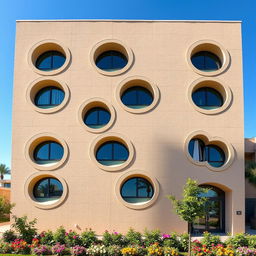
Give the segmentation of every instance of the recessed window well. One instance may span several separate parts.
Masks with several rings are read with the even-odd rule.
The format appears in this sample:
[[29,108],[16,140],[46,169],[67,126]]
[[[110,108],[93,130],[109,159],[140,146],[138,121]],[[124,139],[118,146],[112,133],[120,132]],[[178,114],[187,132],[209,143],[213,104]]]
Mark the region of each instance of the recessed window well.
[[90,55],[91,62],[98,72],[104,75],[110,76],[114,76],[123,73],[129,69],[133,62],[133,55],[131,50],[125,44],[118,40],[112,39],[104,40],[100,42],[94,46],[91,52],[91,57]]
[[215,145],[211,144],[205,145],[205,144],[202,140],[198,139],[192,139],[189,143],[189,152],[192,158],[196,161],[204,162],[204,161],[208,162],[211,166],[216,167],[220,167],[224,165],[225,161],[225,154],[221,148]]
[[33,195],[37,202],[47,203],[49,202],[53,203],[57,201],[62,196],[63,192],[63,187],[61,183],[58,179],[54,178],[43,178],[36,183],[33,189]]
[[110,166],[117,166],[122,164],[127,160],[129,156],[129,152],[126,146],[123,144],[119,142],[115,141],[107,141],[99,147],[96,153],[96,158],[99,163],[103,165]]
[[221,45],[219,43],[212,40],[200,40],[192,45],[189,49],[187,55],[187,60],[191,68],[197,73],[201,75],[208,76],[215,76],[221,74],[225,70],[226,70],[229,65],[230,61],[230,57],[228,51]]
[[84,117],[84,122],[87,126],[91,128],[98,129],[104,127],[110,120],[111,116],[108,110],[105,109],[101,107],[95,107],[93,108],[92,108],[88,111],[86,113]]
[[214,54],[210,52],[206,51],[202,51],[198,52],[193,55],[192,54],[191,61],[192,63],[197,69],[208,72],[213,71],[215,71],[221,68],[222,64],[219,58]]
[[153,100],[153,96],[151,92],[147,89],[145,87],[139,86],[132,86],[124,91],[121,97],[121,100],[123,104],[130,108],[137,109],[145,108],[146,107],[152,104]]
[[36,44],[31,48],[29,52],[28,59],[29,64],[33,70],[41,75],[55,75],[65,70],[70,62],[71,58],[71,56],[69,50],[59,42],[58,42],[54,40],[44,40]]
[[65,62],[66,58],[61,52],[57,51],[48,51],[46,52],[45,52],[38,57],[35,64],[36,68],[43,71],[50,71],[55,70],[61,67]]
[[120,192],[122,197],[126,202],[134,204],[141,204],[150,201],[154,194],[154,189],[152,185],[147,179],[140,177],[133,177],[125,181],[121,188]]
[[50,164],[55,163],[62,159],[64,151],[62,146],[58,143],[54,141],[46,141],[41,143],[35,148],[34,153],[35,154],[33,154],[35,162],[38,164]]
[[192,95],[193,102],[199,107],[205,109],[216,109],[222,106],[223,104],[223,99],[221,94],[216,90],[212,88],[208,87],[201,87],[193,92]]

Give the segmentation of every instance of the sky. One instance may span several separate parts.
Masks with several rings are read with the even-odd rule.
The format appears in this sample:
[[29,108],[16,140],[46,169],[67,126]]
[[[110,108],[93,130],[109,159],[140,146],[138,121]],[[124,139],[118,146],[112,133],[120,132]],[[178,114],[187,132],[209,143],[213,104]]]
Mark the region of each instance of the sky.
[[47,19],[138,19],[161,20],[242,20],[243,60],[244,88],[245,137],[252,137],[256,136],[256,61],[256,0],[216,0],[212,1],[202,0],[98,0],[45,0],[41,1],[37,0],[0,0],[0,128],[0,163],[4,163],[11,168],[11,144],[12,122],[12,99],[13,77],[15,42],[15,32],[16,20]]

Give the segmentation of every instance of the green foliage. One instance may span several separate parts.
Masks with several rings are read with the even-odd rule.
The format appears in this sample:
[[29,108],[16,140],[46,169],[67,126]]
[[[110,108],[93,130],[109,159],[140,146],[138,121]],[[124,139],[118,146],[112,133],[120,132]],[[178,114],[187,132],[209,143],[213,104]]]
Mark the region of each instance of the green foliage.
[[0,241],[0,252],[1,254],[5,254],[12,253],[12,248],[10,243]]
[[142,244],[142,236],[140,232],[136,232],[134,229],[130,228],[127,233],[126,236],[127,244],[130,245],[134,245],[141,246]]
[[163,246],[166,247],[173,247],[178,248],[180,247],[180,243],[179,238],[177,234],[177,233],[174,232],[170,234],[170,237],[166,238],[163,239]]
[[54,243],[54,239],[53,232],[49,230],[48,231],[44,231],[40,233],[39,237],[40,241],[40,244],[47,245],[53,245]]
[[254,248],[256,248],[256,235],[250,235],[252,236],[248,236],[248,243],[249,247]]
[[119,256],[123,255],[121,253],[121,247],[117,245],[112,245],[108,247],[107,250],[107,255],[110,256]]
[[20,238],[24,240],[28,243],[31,243],[33,238],[35,237],[37,233],[37,229],[35,227],[37,220],[35,219],[31,221],[28,221],[28,217],[26,215],[22,217],[13,216],[14,220],[14,223],[11,227],[15,229],[19,234]]
[[245,234],[241,233],[237,234],[236,235],[229,238],[225,241],[225,242],[226,245],[230,245],[234,247],[235,248],[246,246],[248,246],[249,242],[249,236]]
[[9,174],[10,172],[9,166],[8,168],[5,164],[0,164],[0,175],[2,180],[4,176],[4,174]]
[[221,241],[219,236],[215,235],[212,234],[208,232],[204,232],[203,235],[203,239],[202,237],[201,243],[207,246],[207,248],[209,248],[213,245],[211,244],[218,245],[216,244],[221,244]]
[[65,244],[66,232],[66,231],[63,226],[61,226],[54,232],[53,236],[54,240],[56,243]]
[[249,181],[251,183],[256,185],[256,163],[252,161],[246,161],[245,164],[245,176]]
[[83,246],[87,248],[91,246],[93,244],[98,242],[98,239],[96,235],[95,231],[92,230],[92,229],[88,229],[90,230],[87,230],[81,233],[81,242]]
[[202,217],[205,213],[205,202],[207,201],[207,197],[201,197],[200,194],[203,194],[207,192],[207,189],[202,187],[198,186],[197,181],[196,181],[189,178],[188,179],[184,187],[183,194],[183,199],[179,200],[177,200],[173,195],[167,197],[172,201],[173,205],[176,213],[184,220],[190,223],[193,223],[196,219],[198,217]]
[[65,233],[65,243],[68,247],[72,247],[76,245],[81,245],[82,243],[81,239],[79,235],[79,234],[74,231],[71,230],[67,233]]
[[15,240],[16,238],[17,240],[17,236],[13,230],[7,230],[3,233],[2,237],[4,242],[8,242],[9,243]]
[[106,230],[103,234],[102,242],[105,246],[116,245],[120,246],[124,246],[128,243],[127,242],[124,236],[120,233],[116,232],[110,233],[107,231]]
[[7,215],[9,215],[11,212],[11,210],[14,206],[14,204],[12,204],[6,199],[2,196],[0,196],[0,219],[6,219]]
[[189,243],[189,235],[188,233],[184,233],[182,234],[181,234],[179,239],[180,245],[179,250],[183,252],[187,252],[188,251]]
[[161,244],[162,242],[160,231],[160,230],[157,229],[155,230],[150,231],[146,229],[144,231],[144,244],[147,248],[148,247],[153,244],[156,243]]

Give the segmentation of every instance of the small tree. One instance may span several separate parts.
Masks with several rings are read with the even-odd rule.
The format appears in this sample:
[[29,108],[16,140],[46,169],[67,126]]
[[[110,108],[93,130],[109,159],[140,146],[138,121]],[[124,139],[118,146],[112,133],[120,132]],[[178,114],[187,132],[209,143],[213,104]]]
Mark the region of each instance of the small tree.
[[0,222],[2,221],[6,221],[7,217],[11,212],[11,210],[14,206],[14,204],[11,204],[7,199],[2,196],[0,196]]
[[203,217],[205,214],[205,204],[208,199],[205,197],[200,196],[205,193],[207,193],[208,189],[199,186],[196,181],[189,178],[188,179],[183,190],[183,199],[179,200],[178,200],[172,195],[168,196],[168,197],[171,201],[177,214],[181,218],[185,221],[188,222],[189,243],[188,254],[191,255],[191,227],[193,222],[199,217]]
[[9,174],[10,173],[10,169],[4,164],[0,164],[0,177],[2,181],[4,177],[4,174]]

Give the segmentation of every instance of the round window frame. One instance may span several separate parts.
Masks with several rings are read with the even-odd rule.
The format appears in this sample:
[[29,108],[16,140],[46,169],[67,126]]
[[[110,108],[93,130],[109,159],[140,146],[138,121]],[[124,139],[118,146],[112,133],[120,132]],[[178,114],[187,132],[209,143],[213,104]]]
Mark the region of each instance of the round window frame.
[[[125,44],[122,42],[116,39],[106,39],[97,43],[92,49],[90,53],[90,61],[94,69],[99,73],[106,76],[116,76],[124,73],[130,69],[134,61],[134,58],[132,50]],[[126,66],[119,70],[113,71],[106,71],[101,69],[97,67],[96,63],[95,63],[98,56],[104,52],[109,51],[111,50],[115,50],[122,53],[127,59],[127,63]]]
[[[188,50],[186,59],[188,64],[193,71],[203,76],[209,76],[207,77],[220,75],[222,73],[229,67],[230,63],[230,56],[228,51],[219,43],[213,40],[199,40],[191,45]],[[196,53],[202,51],[207,51],[212,53],[216,55],[220,60],[222,65],[221,68],[215,71],[208,71],[210,72],[199,70],[192,64],[191,57]]]
[[[86,101],[79,107],[78,114],[78,118],[79,122],[82,126],[86,130],[92,133],[101,133],[106,131],[112,127],[116,119],[116,112],[114,108],[109,102],[104,99],[100,98],[93,98]],[[110,114],[110,119],[108,123],[104,126],[100,128],[95,129],[88,126],[84,123],[84,117],[87,112],[94,107],[100,107],[104,108],[108,110]]]
[[[26,144],[25,149],[25,157],[28,162],[36,169],[42,171],[52,171],[64,165],[64,164],[67,160],[69,154],[69,150],[67,144],[64,139],[61,138],[54,134],[50,133],[40,133],[30,138]],[[60,160],[53,164],[49,165],[41,165],[35,162],[33,154],[35,149],[40,143],[41,143],[48,141],[53,141],[59,143],[63,148],[63,156]]]
[[[43,40],[33,45],[28,54],[28,63],[32,70],[36,73],[45,76],[50,76],[58,74],[66,70],[71,60],[71,54],[69,49],[60,42],[56,40],[52,39],[46,39],[48,40]],[[38,69],[35,65],[36,61],[40,55],[46,52],[51,50],[55,50],[60,52],[64,55],[66,59],[64,63],[60,68],[53,70],[49,71],[45,71]]]
[[[159,102],[160,98],[160,94],[159,89],[151,80],[145,77],[141,76],[133,76],[125,79],[117,86],[115,93],[115,98],[116,100],[123,109],[128,112],[135,114],[139,114],[146,113],[152,110],[156,107]],[[121,98],[124,91],[135,86],[139,86],[143,87],[151,92],[153,99],[152,103],[148,106],[144,108],[139,109],[135,109],[127,107],[122,101]]]
[[[43,173],[35,173],[28,177],[25,182],[24,191],[25,196],[30,203],[36,207],[42,209],[52,209],[57,207],[64,203],[67,197],[68,193],[68,187],[66,182],[65,179],[60,176],[56,174],[52,174],[51,172],[45,172]],[[53,178],[58,179],[61,183],[63,188],[63,192],[61,197],[57,201],[53,203],[45,204],[42,203],[37,201],[33,194],[33,191],[34,187],[39,180],[43,179],[44,178]]]
[[[130,140],[126,137],[118,133],[107,133],[109,134],[104,134],[96,138],[91,144],[89,151],[90,158],[94,163],[97,166],[101,169],[105,171],[112,172],[120,171],[129,166],[134,158],[135,154],[135,151],[133,146]],[[127,149],[129,153],[128,159],[123,163],[117,166],[109,166],[103,165],[97,161],[96,156],[97,149],[104,143],[109,141],[115,141],[121,143],[126,146]]]
[[[140,170],[136,170],[134,171],[130,171],[124,174],[120,177],[117,180],[115,186],[115,194],[119,202],[121,202],[125,207],[136,210],[145,209],[153,205],[157,200],[160,192],[159,185],[157,179],[148,173]],[[150,182],[153,187],[154,191],[154,194],[152,198],[148,201],[144,203],[140,204],[135,204],[129,203],[124,200],[121,195],[121,189],[124,183],[131,178],[135,178],[136,177],[140,177],[145,179]]]
[[[195,110],[201,113],[208,115],[213,115],[222,113],[230,107],[232,100],[232,93],[230,88],[217,78],[203,78],[205,77],[197,79],[189,85],[187,93],[188,100]],[[195,104],[192,98],[192,94],[198,89],[203,88],[205,87],[209,87],[214,89],[218,91],[221,95],[223,100],[223,104],[221,107],[214,109],[204,109],[200,107]]]
[[[207,132],[200,130],[199,131],[195,131],[188,136],[185,141],[184,146],[184,152],[189,161],[195,165],[202,167],[207,167],[210,171],[217,172],[221,172],[229,168],[232,164],[234,160],[235,156],[235,154],[233,146],[226,140],[220,137],[214,137],[210,136]],[[201,162],[199,161],[195,161],[191,156],[188,149],[189,143],[192,139],[196,139],[195,138],[201,139],[205,144],[206,145],[215,145],[221,148],[225,155],[225,163],[220,167],[214,167],[211,165],[206,161]]]
[[[26,100],[29,105],[36,111],[40,113],[47,114],[55,113],[61,110],[66,106],[69,101],[70,97],[70,92],[69,88],[66,83],[63,82],[58,79],[50,77],[41,77],[31,82],[26,91]],[[63,90],[63,91],[65,95],[63,101],[58,105],[54,107],[46,109],[41,108],[35,105],[34,100],[37,93],[42,89],[52,85],[55,86]]]

